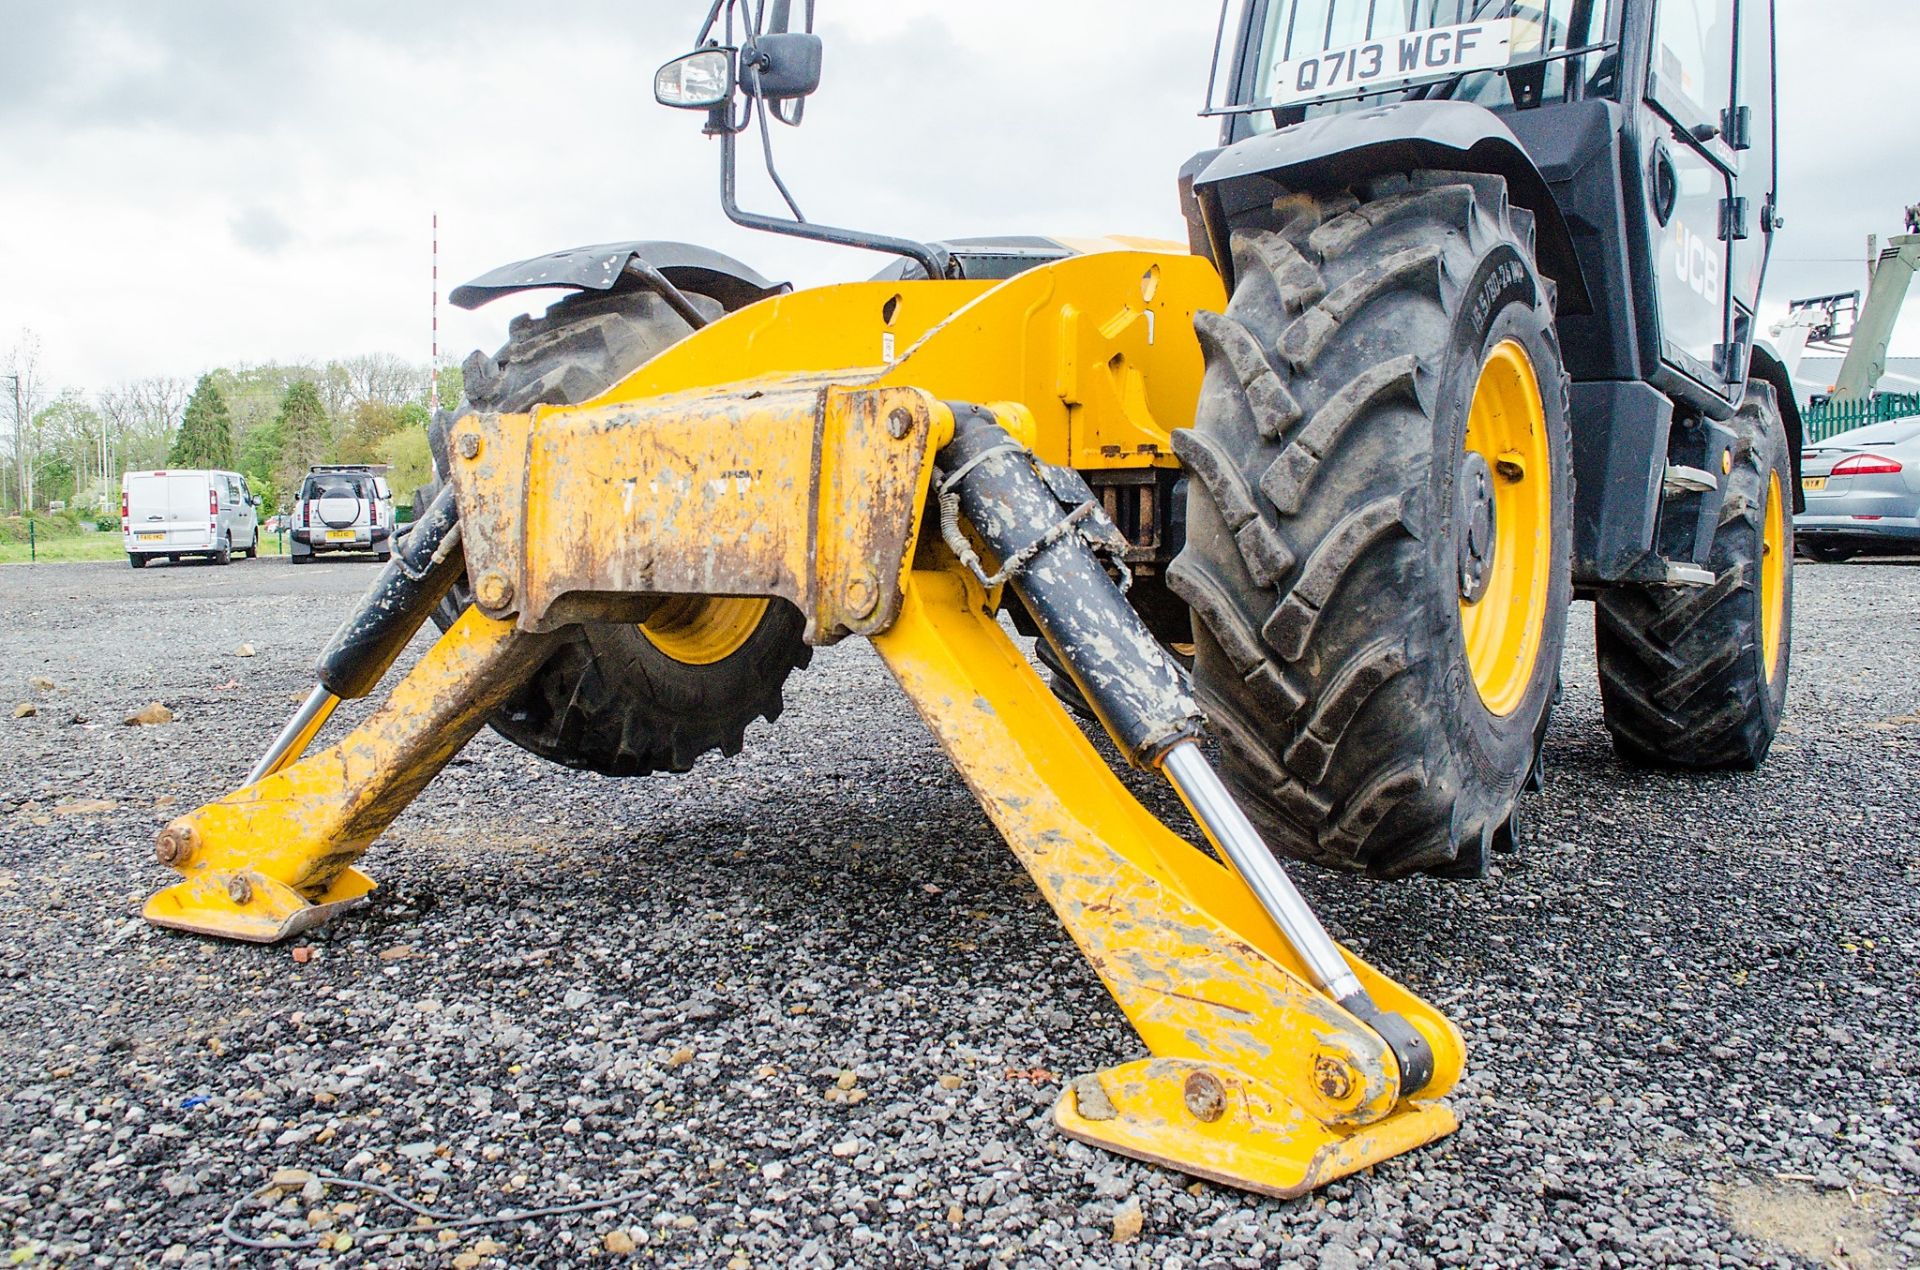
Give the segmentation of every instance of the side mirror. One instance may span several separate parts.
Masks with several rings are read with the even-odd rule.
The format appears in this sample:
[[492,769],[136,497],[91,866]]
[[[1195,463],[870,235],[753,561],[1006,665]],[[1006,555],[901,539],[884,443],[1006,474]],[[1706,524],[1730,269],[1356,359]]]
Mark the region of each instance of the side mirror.
[[744,77],[750,92],[768,101],[785,101],[803,98],[818,90],[821,78],[823,46],[820,36],[809,33],[763,34],[742,50]]
[[263,500],[262,496],[256,495],[252,495],[247,500],[251,506],[258,508],[263,505]]
[[698,50],[667,63],[656,72],[654,86],[656,101],[669,107],[694,110],[709,110],[725,105],[731,98],[735,84],[732,51],[724,48]]

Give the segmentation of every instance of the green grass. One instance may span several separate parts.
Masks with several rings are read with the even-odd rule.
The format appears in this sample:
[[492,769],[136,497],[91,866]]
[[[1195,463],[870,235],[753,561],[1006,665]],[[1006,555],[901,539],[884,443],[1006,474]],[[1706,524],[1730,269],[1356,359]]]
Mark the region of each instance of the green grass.
[[[60,563],[90,561],[125,560],[120,534],[100,532],[73,536],[42,539],[38,542],[37,563]],[[30,562],[30,546],[28,542],[0,541],[0,564],[25,564]]]
[[[118,532],[101,532],[71,536],[39,539],[37,562],[41,564],[125,560],[122,538]],[[0,541],[0,565],[30,563],[28,542]],[[263,533],[260,542],[260,553],[263,558],[279,555],[277,536]]]

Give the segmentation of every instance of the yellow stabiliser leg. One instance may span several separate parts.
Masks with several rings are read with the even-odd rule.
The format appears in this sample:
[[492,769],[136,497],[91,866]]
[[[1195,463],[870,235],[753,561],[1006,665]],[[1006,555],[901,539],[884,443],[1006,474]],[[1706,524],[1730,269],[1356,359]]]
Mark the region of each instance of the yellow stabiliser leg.
[[1311,985],[1304,968],[1240,877],[1171,832],[1133,798],[1054,699],[995,620],[982,613],[955,572],[914,572],[899,619],[873,643],[1146,1044],[1152,1057],[1072,1080],[1055,1108],[1056,1124],[1079,1140],[1230,1185],[1290,1197],[1443,1136],[1456,1128],[1455,1115],[1439,1099],[1457,1083],[1465,1056],[1458,1030],[1438,1011],[1348,952],[1348,962],[1377,1005],[1408,1018],[1434,1049],[1435,1075],[1417,1099],[1400,1099],[1398,1068],[1381,1038]]
[[256,942],[273,942],[300,933],[366,897],[375,884],[351,865],[475,733],[549,650],[551,636],[530,635],[469,609],[393,690],[382,706],[334,746],[284,767],[169,824],[160,836],[157,856],[185,878],[150,897],[143,914],[154,925]]

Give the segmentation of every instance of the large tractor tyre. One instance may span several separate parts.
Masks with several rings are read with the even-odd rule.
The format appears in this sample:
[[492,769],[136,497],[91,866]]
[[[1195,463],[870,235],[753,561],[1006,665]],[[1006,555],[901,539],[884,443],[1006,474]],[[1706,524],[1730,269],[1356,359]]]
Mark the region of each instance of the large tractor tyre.
[[[783,600],[690,599],[669,601],[644,625],[596,624],[572,628],[550,658],[489,721],[496,731],[524,749],[566,766],[622,777],[689,769],[702,754],[717,748],[729,757],[740,752],[746,727],[757,718],[777,719],[782,707],[782,688],[791,670],[807,666],[812,650],[801,641],[804,620],[798,609]],[[430,432],[437,480],[417,497],[429,503],[447,474],[446,427],[467,411],[521,412],[540,404],[580,404],[609,388],[657,353],[689,334],[692,327],[649,291],[574,296],[551,307],[542,318],[516,318],[506,344],[496,355],[472,354],[465,364],[466,408],[437,418]],[[464,578],[433,615],[445,631],[472,599]],[[705,296],[695,295],[695,305],[718,316],[722,308]]]
[[1793,540],[1790,456],[1785,428],[1772,387],[1754,383],[1733,422],[1736,433],[1727,490],[1708,565],[1716,581],[1701,587],[1619,586],[1602,591],[1596,604],[1596,643],[1604,719],[1618,755],[1632,763],[1660,768],[1754,770],[1765,758],[1781,719],[1789,676]]
[[1384,180],[1354,194],[1284,196],[1232,230],[1236,283],[1226,313],[1196,316],[1207,367],[1194,427],[1174,434],[1175,449],[1193,476],[1186,544],[1169,581],[1195,612],[1195,688],[1223,749],[1224,771],[1275,851],[1295,858],[1378,875],[1481,873],[1489,851],[1513,845],[1515,803],[1535,765],[1557,679],[1570,594],[1571,471],[1566,379],[1553,325],[1551,293],[1534,266],[1531,215],[1510,207],[1500,178],[1431,170]]

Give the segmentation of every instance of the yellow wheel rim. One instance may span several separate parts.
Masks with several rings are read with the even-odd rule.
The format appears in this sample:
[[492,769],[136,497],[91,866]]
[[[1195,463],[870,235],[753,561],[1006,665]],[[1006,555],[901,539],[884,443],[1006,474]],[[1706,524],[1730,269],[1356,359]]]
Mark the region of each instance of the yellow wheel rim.
[[1483,364],[1469,410],[1456,505],[1465,517],[1458,536],[1463,641],[1475,686],[1487,710],[1505,717],[1518,708],[1532,683],[1545,627],[1553,550],[1551,464],[1545,415],[1537,377],[1530,357],[1519,343],[1509,339],[1495,346]]
[[1760,570],[1760,592],[1762,647],[1766,678],[1770,683],[1778,673],[1780,647],[1785,624],[1786,572],[1790,564],[1786,541],[1786,521],[1779,473],[1776,469],[1770,474],[1763,524],[1763,557]]
[[670,598],[638,629],[660,651],[677,662],[689,665],[708,665],[719,662],[739,650],[758,627],[770,603],[765,599],[694,597]]

